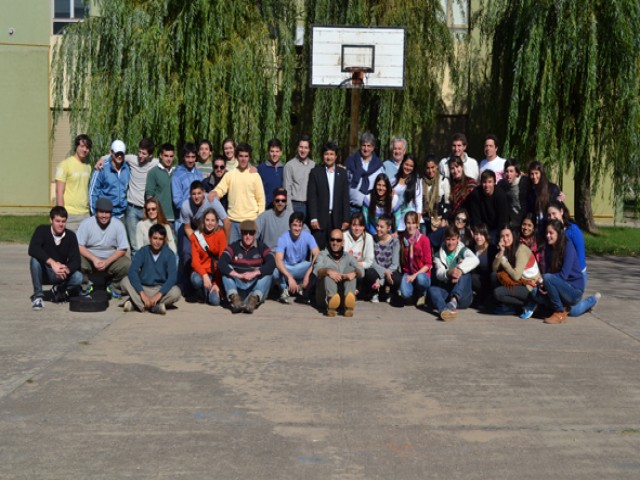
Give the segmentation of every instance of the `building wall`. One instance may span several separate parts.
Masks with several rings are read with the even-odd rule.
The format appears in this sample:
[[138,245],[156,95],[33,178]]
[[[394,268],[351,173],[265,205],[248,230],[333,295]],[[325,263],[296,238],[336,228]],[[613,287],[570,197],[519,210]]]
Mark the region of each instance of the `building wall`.
[[0,212],[43,212],[49,209],[49,185],[51,174],[49,167],[49,59],[51,19],[51,2],[39,0],[0,0],[0,72],[0,146],[0,163],[2,170],[0,177]]

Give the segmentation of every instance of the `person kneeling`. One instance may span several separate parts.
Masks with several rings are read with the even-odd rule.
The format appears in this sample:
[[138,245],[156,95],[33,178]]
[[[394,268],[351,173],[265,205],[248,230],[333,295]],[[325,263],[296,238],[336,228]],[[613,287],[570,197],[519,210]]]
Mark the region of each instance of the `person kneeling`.
[[319,253],[314,268],[314,272],[317,278],[316,296],[317,306],[326,306],[326,316],[335,318],[338,308],[343,305],[345,317],[352,317],[356,302],[355,290],[357,278],[361,278],[364,274],[363,269],[352,255],[344,251],[343,242],[343,231],[336,229],[331,232],[329,246]]
[[232,313],[238,313],[242,311],[251,314],[264,299],[270,288],[275,264],[274,256],[269,248],[255,238],[257,226],[255,220],[244,220],[240,224],[241,239],[229,244],[222,254],[218,263],[218,267],[222,275],[222,280],[230,305]]
[[472,288],[472,281],[470,272],[479,265],[479,261],[475,254],[460,241],[460,234],[457,228],[452,225],[445,229],[445,240],[434,260],[434,271],[435,275],[434,284],[428,290],[429,296],[442,321],[455,320],[458,308],[467,308],[473,301]]
[[155,224],[149,228],[149,244],[137,251],[128,272],[128,276],[121,281],[123,292],[131,297],[122,304],[126,313],[134,310],[143,311],[147,310],[153,313],[165,315],[167,306],[172,305],[180,299],[181,295],[180,289],[176,286],[177,276],[175,253],[166,245],[167,231],[163,225]]

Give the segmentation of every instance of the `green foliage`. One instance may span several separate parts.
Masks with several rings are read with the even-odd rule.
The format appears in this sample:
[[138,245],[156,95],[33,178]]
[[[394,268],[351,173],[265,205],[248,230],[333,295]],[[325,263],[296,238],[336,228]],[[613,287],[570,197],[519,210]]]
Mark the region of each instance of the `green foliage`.
[[104,151],[113,138],[121,138],[133,146],[144,136],[177,144],[208,137],[217,145],[230,134],[256,145],[264,145],[274,134],[287,143],[291,129],[289,112],[294,80],[293,42],[295,14],[294,0],[235,1],[131,0],[99,0],[100,17],[93,17],[68,29],[53,55],[52,74],[55,121],[68,99],[73,132],[88,131],[99,151]]
[[640,178],[640,13],[640,3],[634,0],[584,2],[580,0],[526,0],[515,2],[500,0],[485,0],[480,24],[483,41],[491,48],[490,90],[487,95],[495,106],[490,122],[494,129],[507,133],[503,151],[524,161],[536,158],[564,170],[571,166],[575,168],[576,181],[589,187],[589,180],[596,182],[612,172],[616,192],[620,197],[629,182],[637,183]]
[[[365,90],[362,96],[361,129],[376,133],[385,147],[394,135],[401,134],[413,141],[412,150],[427,142],[426,135],[441,110],[441,90],[445,68],[449,65],[452,76],[457,79],[451,34],[441,19],[440,1],[435,0],[358,0],[347,2],[328,0],[240,0],[229,2],[218,0],[98,0],[100,15],[69,28],[53,54],[52,81],[55,122],[68,102],[73,133],[88,131],[94,141],[96,151],[105,151],[113,138],[121,138],[133,146],[146,135],[160,142],[170,141],[176,144],[207,137],[217,146],[228,135],[263,148],[271,137],[278,136],[286,147],[297,133],[311,133],[316,153],[321,143],[330,139],[346,146],[349,127],[349,95],[345,89],[309,89],[308,80],[310,60],[310,25],[315,24],[372,26],[403,26],[407,29],[406,58],[406,89],[402,91]],[[298,14],[305,15],[307,37],[301,54],[294,47],[294,35]]]

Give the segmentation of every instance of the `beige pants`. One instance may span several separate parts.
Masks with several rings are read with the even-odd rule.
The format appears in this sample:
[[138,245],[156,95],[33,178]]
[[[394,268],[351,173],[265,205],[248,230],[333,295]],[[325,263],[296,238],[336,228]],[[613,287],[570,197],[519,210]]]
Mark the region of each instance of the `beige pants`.
[[[121,283],[123,294],[129,295],[131,301],[139,311],[145,311],[145,306],[140,295],[133,287],[130,282],[128,277],[125,277]],[[172,305],[181,299],[181,292],[178,286],[173,286],[165,295],[161,297],[159,303],[163,303],[166,306]],[[156,294],[160,290],[160,286],[143,286],[143,291],[150,297]]]

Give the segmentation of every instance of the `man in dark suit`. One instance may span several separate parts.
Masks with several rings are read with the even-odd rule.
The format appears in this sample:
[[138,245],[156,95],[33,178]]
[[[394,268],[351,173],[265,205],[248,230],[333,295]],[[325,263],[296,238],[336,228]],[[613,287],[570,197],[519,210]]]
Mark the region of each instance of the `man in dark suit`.
[[330,142],[323,144],[322,151],[323,165],[317,166],[311,170],[307,189],[308,214],[311,230],[321,251],[326,246],[329,233],[334,229],[344,230],[348,228],[350,212],[349,199],[349,185],[346,170],[336,166],[338,148],[336,144]]

